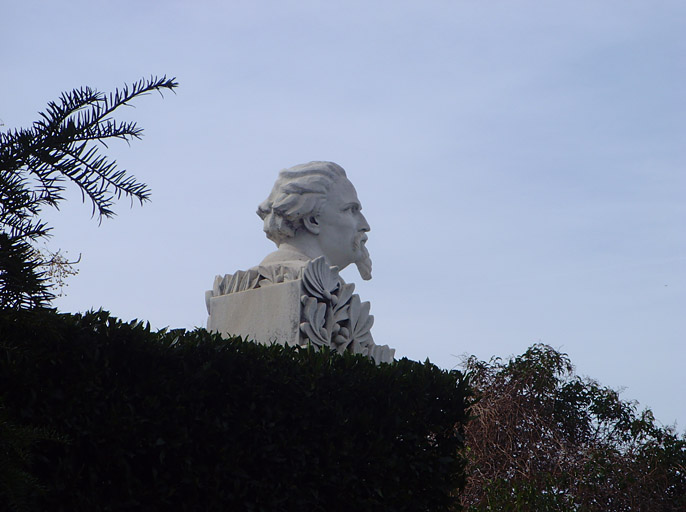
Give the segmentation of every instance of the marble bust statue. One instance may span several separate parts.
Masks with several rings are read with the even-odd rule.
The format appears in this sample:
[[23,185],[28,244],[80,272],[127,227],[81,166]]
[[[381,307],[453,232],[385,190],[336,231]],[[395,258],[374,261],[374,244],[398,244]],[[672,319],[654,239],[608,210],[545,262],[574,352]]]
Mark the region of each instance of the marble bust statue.
[[209,315],[208,329],[226,334],[238,334],[260,342],[328,347],[341,353],[347,351],[368,356],[378,362],[392,362],[395,351],[387,346],[375,345],[370,330],[373,323],[369,302],[361,302],[359,296],[353,293],[354,284],[345,283],[337,272],[354,263],[363,279],[371,279],[372,264],[366,244],[370,230],[355,189],[341,166],[331,162],[316,161],[295,166],[281,171],[268,198],[259,205],[257,212],[263,221],[265,234],[277,245],[277,250],[267,255],[259,265],[250,269],[216,277],[213,288],[206,293],[206,302]]

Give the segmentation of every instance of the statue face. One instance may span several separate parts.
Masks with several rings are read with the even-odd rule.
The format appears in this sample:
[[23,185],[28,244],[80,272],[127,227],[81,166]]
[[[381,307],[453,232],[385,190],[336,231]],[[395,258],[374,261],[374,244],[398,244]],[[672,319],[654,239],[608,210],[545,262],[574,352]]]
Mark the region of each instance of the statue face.
[[324,255],[329,263],[342,269],[353,263],[359,262],[369,257],[364,245],[368,239],[366,233],[371,229],[361,211],[361,205],[351,181],[341,178],[336,181],[330,189],[327,195],[327,199],[318,216],[315,217],[316,223],[319,227],[318,240]]

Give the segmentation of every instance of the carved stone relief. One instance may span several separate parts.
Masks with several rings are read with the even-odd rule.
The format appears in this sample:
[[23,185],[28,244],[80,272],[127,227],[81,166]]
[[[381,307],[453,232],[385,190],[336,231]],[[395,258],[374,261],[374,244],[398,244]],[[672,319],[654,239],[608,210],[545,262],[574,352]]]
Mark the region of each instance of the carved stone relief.
[[[239,271],[232,275],[217,276],[213,289],[206,294],[208,313],[212,314],[210,299],[214,297],[252,290],[291,281],[301,281],[299,338],[297,344],[304,345],[310,343],[316,347],[327,346],[341,354],[346,351],[371,357],[378,363],[385,362],[392,362],[395,351],[387,346],[379,346],[374,343],[371,331],[374,319],[370,313],[370,303],[361,301],[358,295],[353,293],[355,285],[347,283],[339,276],[337,268],[328,265],[324,257],[320,257],[297,269],[287,265],[276,265],[262,266],[244,271]],[[269,317],[269,312],[263,312],[269,321],[276,320]]]

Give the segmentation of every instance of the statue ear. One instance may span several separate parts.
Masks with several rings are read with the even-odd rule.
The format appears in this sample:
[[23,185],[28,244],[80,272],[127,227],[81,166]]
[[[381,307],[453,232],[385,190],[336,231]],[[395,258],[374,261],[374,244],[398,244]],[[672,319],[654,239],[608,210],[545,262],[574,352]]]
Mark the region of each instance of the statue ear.
[[318,216],[314,215],[309,215],[302,219],[304,227],[310,232],[315,235],[318,235],[320,231],[320,227],[319,223]]

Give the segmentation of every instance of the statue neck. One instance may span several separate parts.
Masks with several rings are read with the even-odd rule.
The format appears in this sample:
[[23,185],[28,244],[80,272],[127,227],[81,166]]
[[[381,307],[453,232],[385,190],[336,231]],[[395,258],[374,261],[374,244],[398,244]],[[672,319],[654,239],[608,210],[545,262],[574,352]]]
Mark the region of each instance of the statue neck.
[[284,242],[279,245],[277,250],[266,256],[260,265],[268,265],[292,261],[309,261],[323,255],[317,243],[300,243],[296,245],[289,242]]

